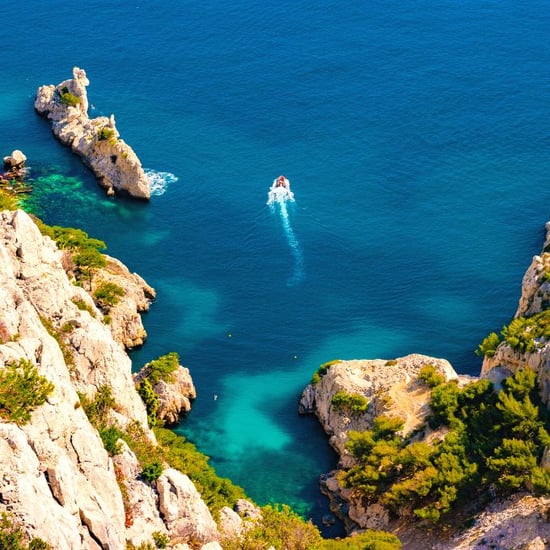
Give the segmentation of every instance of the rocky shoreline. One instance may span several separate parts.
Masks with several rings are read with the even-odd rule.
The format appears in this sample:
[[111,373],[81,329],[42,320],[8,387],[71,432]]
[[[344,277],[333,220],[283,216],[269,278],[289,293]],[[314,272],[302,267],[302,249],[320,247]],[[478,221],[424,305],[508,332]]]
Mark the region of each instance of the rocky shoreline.
[[122,140],[116,126],[114,116],[89,118],[87,88],[89,81],[84,70],[74,66],[73,78],[64,81],[57,85],[45,85],[38,88],[34,105],[36,112],[50,120],[53,132],[60,142],[70,147],[95,174],[100,185],[111,195],[126,193],[135,198],[149,200],[151,195],[150,184],[139,159],[131,147]]
[[[364,529],[383,529],[398,535],[405,549],[415,550],[426,549],[442,550],[461,549],[518,548],[541,550],[550,545],[550,498],[519,492],[509,498],[491,498],[488,505],[472,502],[478,508],[470,518],[471,527],[436,529],[418,529],[419,521],[411,517],[398,519],[391,517],[386,508],[378,502],[367,502],[351,489],[345,488],[340,481],[340,474],[356,462],[345,446],[351,431],[362,432],[372,429],[375,419],[382,416],[403,418],[405,422],[401,433],[417,433],[414,440],[428,442],[443,436],[426,427],[426,421],[431,413],[429,388],[419,377],[421,367],[431,365],[447,381],[455,379],[460,386],[486,378],[498,385],[508,376],[526,367],[536,373],[543,403],[550,408],[550,344],[545,337],[535,340],[535,344],[530,351],[517,351],[505,339],[485,356],[479,378],[458,375],[447,361],[431,357],[415,355],[389,360],[371,360],[337,361],[324,365],[311,383],[304,389],[299,402],[299,413],[316,415],[339,459],[337,470],[321,475],[320,482],[321,491],[329,497],[332,511],[344,522],[349,533],[358,532]],[[535,256],[523,279],[521,296],[514,319],[527,318],[545,311],[550,303],[550,284],[546,275],[550,270],[550,223],[546,223],[547,236],[541,254]],[[358,396],[368,404],[362,413],[352,413],[344,407],[338,407],[334,397],[339,394]],[[548,468],[547,456],[550,451],[546,447],[541,466]]]
[[[104,412],[106,425],[139,433],[151,446],[156,444],[156,437],[149,427],[145,405],[136,390],[130,359],[124,350],[146,336],[137,311],[145,309],[154,295],[153,289],[119,262],[111,258],[105,267],[93,276],[98,279],[110,273],[127,290],[119,305],[120,313],[110,312],[110,323],[105,323],[105,314],[95,304],[92,293],[75,284],[66,254],[49,237],[42,235],[32,218],[22,211],[3,210],[0,214],[0,371],[10,365],[30,365],[53,386],[53,392],[31,413],[29,422],[10,421],[10,408],[3,409],[0,401],[0,513],[5,512],[22,526],[29,537],[39,537],[53,548],[119,549],[151,543],[155,537],[166,537],[172,548],[213,550],[220,549],[221,529],[233,533],[242,527],[242,517],[230,508],[224,509],[219,527],[191,480],[179,471],[164,465],[154,481],[148,480],[136,455],[122,440],[118,441],[115,456],[108,454],[102,438],[84,410],[85,404],[94,402],[102,392],[109,396]],[[168,415],[173,421],[186,407],[186,400],[193,397],[186,370],[180,366],[167,402]],[[253,504],[240,504],[243,509],[254,508]],[[177,395],[186,386],[187,395]]]

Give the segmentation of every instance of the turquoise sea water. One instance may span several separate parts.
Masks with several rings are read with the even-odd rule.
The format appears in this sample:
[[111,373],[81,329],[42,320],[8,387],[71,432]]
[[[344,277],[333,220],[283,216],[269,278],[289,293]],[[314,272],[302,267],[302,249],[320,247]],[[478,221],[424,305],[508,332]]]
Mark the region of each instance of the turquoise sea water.
[[[191,371],[199,393],[193,411],[178,429],[208,454],[219,473],[242,485],[259,503],[286,502],[318,521],[327,506],[317,487],[318,476],[336,463],[317,422],[297,416],[297,397],[321,363],[336,358],[390,358],[416,352],[448,358],[459,372],[477,374],[481,362],[472,352],[488,331],[497,330],[515,313],[523,273],[543,242],[549,174],[550,15],[543,1],[446,1],[322,2],[184,1],[86,2],[86,8],[67,2],[28,0],[22,5],[9,1],[0,6],[5,31],[0,38],[4,61],[0,102],[0,151],[23,149],[38,180],[32,206],[48,223],[79,226],[108,243],[108,252],[122,259],[157,289],[158,298],[144,319],[150,340],[132,355],[135,366],[174,349]],[[161,183],[150,204],[106,198],[82,163],[54,140],[47,123],[35,115],[32,106],[36,87],[70,78],[74,64],[88,71],[91,116],[115,113],[119,131]],[[290,180],[296,200],[267,206],[267,193],[274,178],[283,172]]]

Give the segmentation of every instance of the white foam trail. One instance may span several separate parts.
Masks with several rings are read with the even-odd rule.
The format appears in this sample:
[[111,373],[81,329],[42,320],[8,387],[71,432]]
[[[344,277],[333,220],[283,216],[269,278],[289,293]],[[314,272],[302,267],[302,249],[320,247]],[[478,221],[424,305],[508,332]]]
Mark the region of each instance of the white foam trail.
[[151,195],[160,195],[164,194],[168,185],[177,181],[178,181],[178,177],[171,173],[158,171],[151,169],[145,168],[144,171],[146,176],[150,183]]
[[300,244],[295,235],[290,222],[287,206],[287,202],[295,202],[294,195],[290,189],[290,183],[285,178],[285,186],[277,186],[277,180],[274,180],[268,194],[268,204],[273,212],[277,209],[279,213],[284,231],[292,254],[294,258],[294,270],[293,274],[287,281],[287,286],[294,286],[300,283],[304,278],[305,274],[302,250]]

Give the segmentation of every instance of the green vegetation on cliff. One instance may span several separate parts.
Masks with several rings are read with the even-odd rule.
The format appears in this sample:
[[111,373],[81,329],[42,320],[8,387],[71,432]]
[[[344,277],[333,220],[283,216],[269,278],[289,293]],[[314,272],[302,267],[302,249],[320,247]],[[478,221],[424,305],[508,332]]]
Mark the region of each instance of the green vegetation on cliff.
[[520,370],[503,382],[502,390],[497,393],[490,382],[484,379],[460,387],[456,381],[445,382],[436,376],[434,367],[426,367],[420,375],[432,387],[431,400],[432,416],[429,422],[432,429],[442,428],[440,440],[433,444],[411,440],[398,434],[403,424],[399,420],[382,417],[375,419],[373,429],[365,432],[350,432],[347,448],[357,460],[357,464],[341,474],[341,483],[372,502],[379,501],[397,516],[406,515],[410,509],[418,518],[436,522],[461,504],[488,493],[490,486],[503,496],[520,489],[542,494],[550,494],[550,472],[540,467],[540,463],[545,446],[550,445],[547,410],[541,406],[535,374],[528,369]]
[[32,412],[39,406],[43,404],[54,389],[54,385],[44,377],[39,374],[37,369],[29,360],[21,359],[17,361],[9,361],[0,370],[0,418],[22,425],[30,421]]
[[52,549],[50,545],[40,538],[31,538],[26,535],[24,528],[13,515],[3,512],[0,517],[0,550],[47,550]]
[[335,409],[345,412],[352,415],[364,413],[367,410],[369,402],[365,397],[357,393],[348,393],[343,390],[339,390],[332,398],[331,403]]
[[[550,340],[550,309],[546,309],[530,317],[518,317],[512,320],[509,325],[504,326],[501,331],[501,335],[511,348],[521,353],[530,353],[536,350],[536,348]],[[476,354],[482,356],[489,357],[493,356],[497,347],[501,341],[500,336],[493,332],[485,338],[476,350]]]

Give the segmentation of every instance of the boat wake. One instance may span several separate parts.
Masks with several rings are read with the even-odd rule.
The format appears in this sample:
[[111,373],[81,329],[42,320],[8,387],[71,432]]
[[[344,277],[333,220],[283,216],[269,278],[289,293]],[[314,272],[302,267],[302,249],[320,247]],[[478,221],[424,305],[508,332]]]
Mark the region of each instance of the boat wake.
[[156,195],[158,196],[164,194],[169,184],[175,183],[178,179],[178,177],[171,173],[167,172],[163,172],[145,168],[144,171],[146,176],[149,181],[151,191],[151,195]]
[[295,235],[292,227],[290,221],[287,207],[287,203],[295,203],[294,195],[291,190],[289,180],[283,176],[275,179],[269,190],[267,204],[274,213],[278,212],[281,220],[282,227],[292,254],[294,259],[294,270],[292,275],[287,282],[287,286],[294,286],[300,283],[305,277],[303,256],[301,246]]

